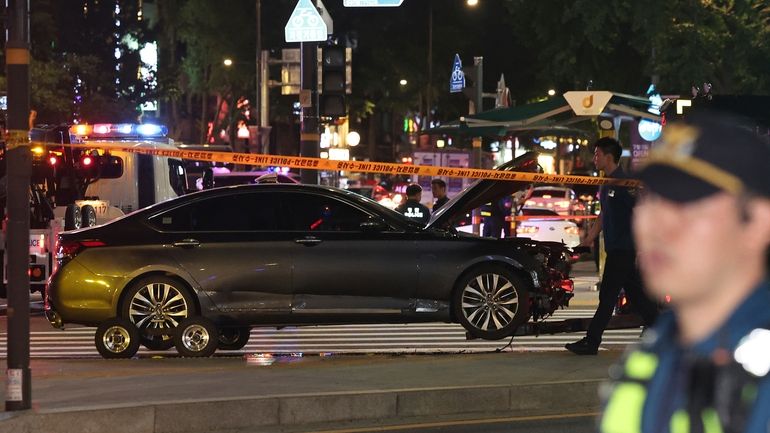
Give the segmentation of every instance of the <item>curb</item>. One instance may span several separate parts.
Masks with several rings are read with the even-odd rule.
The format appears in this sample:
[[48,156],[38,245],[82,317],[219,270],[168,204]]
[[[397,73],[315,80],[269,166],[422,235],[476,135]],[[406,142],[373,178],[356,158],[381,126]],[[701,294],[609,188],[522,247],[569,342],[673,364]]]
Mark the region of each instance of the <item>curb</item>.
[[0,433],[102,433],[107,426],[112,433],[196,433],[273,428],[296,428],[302,426],[340,425],[351,422],[381,424],[385,422],[406,421],[423,417],[442,417],[461,416],[472,418],[504,414],[508,416],[528,415],[532,416],[597,410],[599,406],[598,388],[600,380],[573,381],[492,386],[414,389],[277,396],[161,403],[138,406],[106,407],[63,410],[33,410],[0,414]]

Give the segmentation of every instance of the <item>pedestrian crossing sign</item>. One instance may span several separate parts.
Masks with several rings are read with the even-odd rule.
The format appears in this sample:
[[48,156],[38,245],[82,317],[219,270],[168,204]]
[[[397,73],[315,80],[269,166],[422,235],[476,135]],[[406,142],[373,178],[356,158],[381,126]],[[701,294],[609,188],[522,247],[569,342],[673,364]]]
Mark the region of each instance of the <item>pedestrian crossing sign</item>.
[[285,27],[285,42],[302,42],[327,41],[327,28],[326,24],[311,0],[299,0]]

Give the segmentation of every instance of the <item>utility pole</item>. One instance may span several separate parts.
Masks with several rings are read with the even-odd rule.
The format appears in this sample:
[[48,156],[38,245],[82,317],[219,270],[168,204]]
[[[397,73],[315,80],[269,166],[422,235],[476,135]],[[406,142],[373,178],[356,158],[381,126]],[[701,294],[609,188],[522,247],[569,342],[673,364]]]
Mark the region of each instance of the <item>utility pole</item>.
[[[301,107],[300,146],[300,156],[307,157],[319,157],[320,138],[318,116],[318,70],[318,43],[301,42],[300,47],[301,61],[300,92],[310,93],[310,107]],[[318,171],[310,169],[300,169],[300,177],[302,184],[319,184]]]
[[6,48],[8,103],[8,134],[6,138],[7,188],[7,226],[6,231],[8,296],[7,319],[8,331],[6,393],[6,411],[12,411],[31,409],[31,377],[29,353],[29,325],[30,309],[29,304],[30,292],[28,271],[29,267],[29,241],[30,219],[29,199],[31,167],[31,154],[28,136],[30,124],[29,63],[29,9],[28,0],[10,0],[8,4],[8,37]]
[[424,124],[426,129],[430,128],[432,99],[433,99],[432,90],[432,85],[433,65],[432,61],[433,41],[433,0],[428,0],[429,13],[428,18],[428,48],[427,61],[428,71],[426,95],[426,114]]
[[262,132],[261,129],[263,127],[261,114],[262,110],[262,47],[261,26],[261,0],[256,0],[256,81],[255,104],[254,103],[255,115],[258,128],[257,138],[256,136],[258,146],[259,146]]

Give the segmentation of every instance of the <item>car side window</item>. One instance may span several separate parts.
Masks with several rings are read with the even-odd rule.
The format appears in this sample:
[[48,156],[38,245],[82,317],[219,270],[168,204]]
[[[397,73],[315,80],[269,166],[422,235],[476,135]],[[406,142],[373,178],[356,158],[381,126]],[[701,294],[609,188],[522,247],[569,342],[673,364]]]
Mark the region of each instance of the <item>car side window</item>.
[[292,194],[288,201],[291,216],[289,229],[299,231],[361,231],[361,223],[369,221],[369,215],[351,205],[333,198],[310,194]]
[[205,232],[240,231],[257,231],[276,230],[278,226],[279,203],[277,194],[267,193],[247,193],[206,198],[171,210],[152,217],[149,221],[152,226],[163,231]]

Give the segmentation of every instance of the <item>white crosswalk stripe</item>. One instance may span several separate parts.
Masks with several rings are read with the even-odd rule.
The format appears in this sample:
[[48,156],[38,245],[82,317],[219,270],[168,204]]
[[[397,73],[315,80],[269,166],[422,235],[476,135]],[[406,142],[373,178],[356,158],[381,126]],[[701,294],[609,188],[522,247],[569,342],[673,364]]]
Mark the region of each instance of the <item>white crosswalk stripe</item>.
[[[217,352],[231,355],[260,353],[283,354],[299,353],[308,354],[416,353],[476,353],[491,352],[502,348],[506,351],[563,351],[564,345],[581,337],[582,333],[516,337],[508,347],[509,339],[495,341],[467,340],[464,329],[459,324],[428,323],[424,324],[398,324],[342,325],[289,327],[278,330],[271,328],[253,328],[249,342],[244,349],[237,351]],[[32,358],[99,358],[94,345],[95,328],[79,327],[64,330],[36,331],[31,332],[30,354]],[[622,348],[639,340],[641,329],[606,330],[603,343],[604,348]],[[551,320],[592,317],[593,309],[571,309],[558,312]],[[174,349],[164,352],[152,352],[142,347],[138,356],[167,355],[177,355]],[[6,357],[7,336],[4,331],[0,336],[0,356]]]

